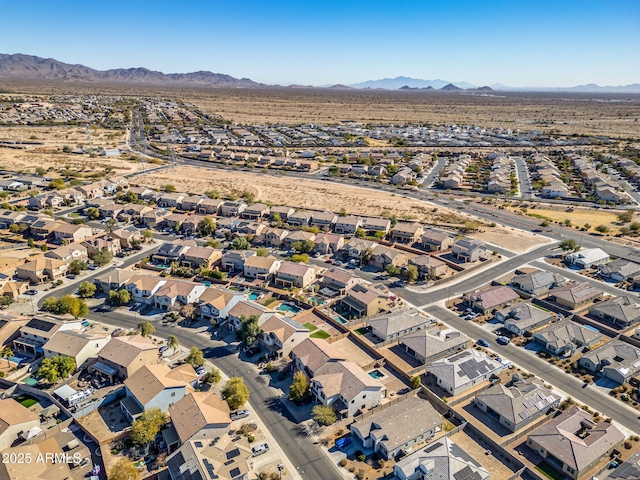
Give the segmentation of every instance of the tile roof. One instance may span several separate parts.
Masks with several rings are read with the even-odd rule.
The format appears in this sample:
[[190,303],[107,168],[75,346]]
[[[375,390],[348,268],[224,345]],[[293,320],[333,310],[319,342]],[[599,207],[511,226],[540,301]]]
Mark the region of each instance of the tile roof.
[[423,325],[431,324],[435,322],[434,318],[423,316],[416,308],[404,308],[390,313],[373,316],[367,319],[367,325],[386,336],[390,336],[399,332]]
[[151,339],[137,335],[129,335],[125,336],[112,338],[99,352],[99,357],[109,361],[119,366],[128,367],[131,363],[141,352],[151,350],[158,350],[159,348]]
[[335,395],[341,395],[348,403],[361,393],[366,387],[374,387],[383,388],[381,383],[366,373],[358,364],[348,361],[339,361],[335,362],[327,362],[314,372],[313,382],[319,383],[326,397],[331,397]]
[[448,350],[457,347],[463,348],[467,344],[469,339],[465,334],[453,329],[440,330],[436,327],[435,329],[427,329],[409,334],[401,338],[400,343],[408,347],[421,356],[428,359]]
[[331,360],[346,360],[345,356],[333,346],[324,340],[309,338],[304,340],[292,349],[292,355],[299,359],[311,372],[315,372],[319,368],[327,362]]
[[168,375],[171,370],[166,364],[157,364],[153,365],[146,365],[140,368],[125,380],[124,384],[135,397],[142,406],[144,406],[166,388],[186,387],[188,390],[193,388],[181,380]]
[[217,394],[208,392],[191,392],[177,402],[169,408],[169,413],[173,424],[181,441],[185,442],[194,435],[208,425],[231,425],[230,410],[226,401],[222,400]]

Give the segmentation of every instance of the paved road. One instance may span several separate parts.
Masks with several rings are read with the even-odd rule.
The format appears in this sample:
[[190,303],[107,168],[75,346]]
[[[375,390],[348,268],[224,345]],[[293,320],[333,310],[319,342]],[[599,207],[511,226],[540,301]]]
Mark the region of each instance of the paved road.
[[[165,338],[172,334],[176,336],[182,346],[189,348],[193,346],[200,348],[208,358],[229,377],[242,376],[250,391],[250,401],[257,414],[276,440],[285,454],[305,480],[325,480],[329,478],[342,478],[335,465],[305,433],[303,428],[292,418],[273,389],[267,385],[251,366],[239,359],[237,354],[232,353],[219,341],[212,341],[207,334],[195,333],[186,328],[175,326],[164,326],[158,322],[153,322],[157,330],[154,335]],[[135,329],[140,319],[132,316],[113,311],[114,312],[92,312],[91,317],[108,324]]]

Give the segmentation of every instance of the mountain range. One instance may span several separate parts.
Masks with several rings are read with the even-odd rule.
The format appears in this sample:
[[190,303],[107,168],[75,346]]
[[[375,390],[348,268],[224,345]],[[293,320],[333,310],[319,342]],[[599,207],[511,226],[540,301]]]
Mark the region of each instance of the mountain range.
[[[125,69],[121,68],[102,71],[78,64],[69,64],[53,59],[21,54],[0,54],[0,79],[19,79],[82,83],[105,83],[171,86],[186,86],[230,88],[254,88],[271,86],[245,78],[238,79],[229,75],[207,71],[167,74],[141,67]],[[359,89],[410,90],[431,91],[436,90],[453,92],[463,90],[488,91],[496,90],[504,91],[602,93],[640,93],[640,83],[623,86],[601,86],[590,84],[564,88],[542,87],[511,87],[501,84],[479,87],[463,81],[455,82],[440,79],[426,80],[402,76],[377,80],[371,80],[349,85],[326,85],[321,87],[337,90]],[[318,88],[310,86],[291,85],[286,88]]]

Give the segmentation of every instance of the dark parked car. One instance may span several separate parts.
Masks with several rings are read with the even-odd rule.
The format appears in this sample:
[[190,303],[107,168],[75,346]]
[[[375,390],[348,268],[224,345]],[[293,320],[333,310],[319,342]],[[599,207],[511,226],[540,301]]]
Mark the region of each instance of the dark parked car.
[[343,436],[345,437],[338,438],[335,443],[336,447],[340,450],[347,447],[347,446],[351,444],[351,437],[349,436]]
[[478,339],[476,343],[480,346],[484,347],[488,347],[489,346],[489,342],[486,340],[481,338],[479,339]]
[[38,291],[34,289],[30,289],[25,292],[26,295],[34,295],[38,294]]

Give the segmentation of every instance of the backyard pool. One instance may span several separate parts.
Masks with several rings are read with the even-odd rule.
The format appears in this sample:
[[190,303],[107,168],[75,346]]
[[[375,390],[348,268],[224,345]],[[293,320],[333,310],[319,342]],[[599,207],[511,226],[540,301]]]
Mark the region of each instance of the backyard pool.
[[311,302],[315,302],[316,305],[322,305],[326,303],[326,301],[321,297],[310,297],[309,300]]
[[260,293],[258,292],[253,291],[248,295],[248,299],[252,301],[256,301],[260,297]]
[[344,324],[348,323],[346,322],[348,321],[341,316],[342,315],[336,314],[338,315],[334,315],[332,318],[339,323]]
[[368,375],[372,377],[374,379],[378,380],[383,378],[387,376],[380,371],[376,369],[369,372],[368,371]]
[[300,313],[301,309],[295,306],[286,303],[282,303],[275,309],[281,311],[294,313],[295,314]]

